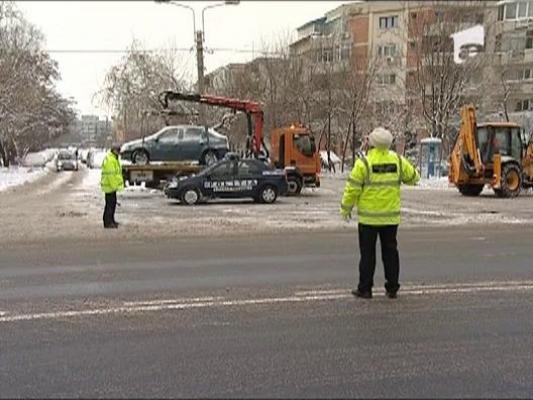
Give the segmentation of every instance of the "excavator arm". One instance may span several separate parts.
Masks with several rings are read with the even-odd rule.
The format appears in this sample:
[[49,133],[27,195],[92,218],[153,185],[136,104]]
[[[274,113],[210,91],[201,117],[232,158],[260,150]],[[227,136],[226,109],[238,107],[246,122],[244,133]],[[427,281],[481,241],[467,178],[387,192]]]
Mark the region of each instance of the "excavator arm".
[[172,91],[165,91],[160,94],[160,102],[164,109],[168,110],[170,101],[186,101],[231,109],[235,112],[240,111],[246,113],[248,125],[247,152],[257,158],[264,153],[268,156],[268,152],[264,143],[263,131],[264,119],[264,114],[260,104],[256,102],[218,96],[195,94],[189,94]]
[[449,181],[457,185],[463,184],[473,177],[481,177],[484,167],[482,163],[480,153],[476,141],[477,123],[475,109],[474,105],[465,105],[460,109],[461,121],[460,130],[455,143],[453,150],[450,155],[450,166]]
[[459,140],[461,141],[462,147],[462,154],[472,161],[476,174],[479,175],[483,169],[480,153],[476,143],[476,136],[477,123],[475,109],[474,105],[466,105],[461,110],[461,127]]

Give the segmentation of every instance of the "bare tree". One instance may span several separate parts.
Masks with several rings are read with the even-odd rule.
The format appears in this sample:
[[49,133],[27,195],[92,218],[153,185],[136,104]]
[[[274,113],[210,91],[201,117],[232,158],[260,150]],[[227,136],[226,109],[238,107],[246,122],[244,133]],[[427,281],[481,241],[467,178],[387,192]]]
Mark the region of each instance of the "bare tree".
[[66,132],[74,118],[71,102],[60,95],[55,88],[55,83],[60,77],[57,65],[42,48],[43,44],[43,37],[39,30],[27,21],[13,2],[1,1],[0,6],[0,156],[4,165],[8,165],[17,159],[22,159],[30,149],[37,148],[49,140]]
[[479,72],[479,60],[456,64],[454,60],[452,34],[460,30],[460,24],[482,22],[485,4],[479,1],[449,2],[434,1],[427,2],[409,17],[408,41],[409,45],[408,62],[414,64],[413,76],[407,78],[411,84],[408,89],[412,98],[418,99],[415,109],[420,110],[430,136],[445,139],[449,134],[449,124],[451,119],[457,112],[465,96],[474,95],[467,92],[467,85],[475,74]]
[[[143,130],[149,131],[160,128],[164,124],[170,121],[163,116],[156,113],[156,118],[150,118],[152,111],[160,111],[159,94],[165,90],[186,90],[191,86],[186,83],[184,70],[181,65],[177,64],[175,54],[171,52],[148,52],[143,50],[141,45],[137,40],[133,40],[128,52],[118,64],[111,67],[106,75],[103,88],[95,94],[95,99],[107,107],[114,114],[118,129],[124,132],[127,138],[136,138],[144,134]],[[190,114],[190,117],[184,116],[172,122],[190,122],[194,112],[185,105],[182,110],[184,114]]]

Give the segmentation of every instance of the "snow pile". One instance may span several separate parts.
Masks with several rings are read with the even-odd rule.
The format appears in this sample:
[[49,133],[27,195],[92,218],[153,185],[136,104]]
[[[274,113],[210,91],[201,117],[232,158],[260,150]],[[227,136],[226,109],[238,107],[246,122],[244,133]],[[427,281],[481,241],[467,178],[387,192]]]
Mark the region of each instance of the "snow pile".
[[439,190],[443,190],[451,188],[454,186],[450,186],[449,182],[447,177],[440,177],[442,178],[437,178],[421,179],[417,185],[413,187],[409,187],[412,188],[424,189]]
[[43,168],[35,169],[23,167],[12,167],[10,168],[0,168],[0,191],[4,190],[10,187],[21,185],[25,183],[31,182],[46,174],[47,170]]
[[32,153],[28,153],[22,162],[22,165],[28,167],[43,167],[49,162],[53,160],[57,152],[57,149],[46,149],[39,152]]

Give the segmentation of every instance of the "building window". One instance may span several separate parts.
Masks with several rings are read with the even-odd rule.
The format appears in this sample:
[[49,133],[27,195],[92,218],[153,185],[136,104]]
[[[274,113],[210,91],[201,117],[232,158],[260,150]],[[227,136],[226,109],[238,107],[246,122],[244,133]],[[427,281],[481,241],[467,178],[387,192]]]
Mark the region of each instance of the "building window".
[[352,47],[351,43],[344,43],[341,48],[341,54],[340,56],[341,60],[346,60],[350,59],[351,55]]
[[528,49],[533,49],[533,30],[528,30],[526,34],[526,43],[525,48]]
[[529,80],[533,79],[533,67],[529,67],[527,68],[522,69],[515,71],[510,71],[508,76],[508,80],[520,81],[523,80]]
[[397,28],[398,26],[398,16],[389,16],[387,17],[380,17],[379,20],[379,25],[380,29],[386,29]]
[[531,17],[533,17],[533,0],[527,1],[520,1],[510,2],[503,5],[499,6],[498,11],[498,20],[513,20]]
[[390,44],[386,45],[378,46],[378,56],[383,57],[391,57],[396,56],[397,52],[397,46],[394,44]]
[[396,74],[386,74],[382,75],[378,75],[377,78],[377,83],[381,85],[392,85],[396,83]]
[[318,60],[320,62],[324,63],[328,63],[333,61],[333,49],[331,48],[324,48],[319,51]]
[[519,2],[518,5],[518,18],[524,18],[528,15],[527,14],[528,3],[524,2]]
[[517,7],[517,3],[509,3],[505,5],[505,18],[508,19],[515,19],[516,17]]
[[529,110],[530,105],[530,101],[528,100],[521,100],[517,102],[515,111],[525,111]]

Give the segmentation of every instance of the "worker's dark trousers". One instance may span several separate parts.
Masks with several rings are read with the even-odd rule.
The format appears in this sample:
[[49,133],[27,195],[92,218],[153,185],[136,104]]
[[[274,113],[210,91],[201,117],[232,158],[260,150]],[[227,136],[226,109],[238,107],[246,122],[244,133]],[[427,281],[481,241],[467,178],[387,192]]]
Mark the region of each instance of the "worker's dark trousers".
[[116,191],[111,193],[105,193],[105,206],[104,210],[103,219],[104,227],[112,226],[115,222],[115,216],[114,218],[116,208],[117,200]]
[[376,246],[377,238],[379,235],[385,274],[385,289],[389,292],[395,293],[399,288],[399,255],[397,247],[397,237],[398,225],[380,226],[374,226],[359,224],[358,229],[359,235],[360,257],[359,271],[360,275],[358,289],[362,292],[368,292],[372,290],[376,261]]

